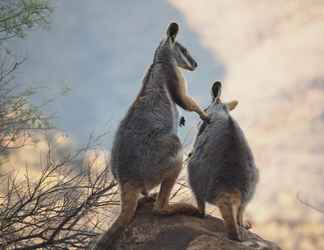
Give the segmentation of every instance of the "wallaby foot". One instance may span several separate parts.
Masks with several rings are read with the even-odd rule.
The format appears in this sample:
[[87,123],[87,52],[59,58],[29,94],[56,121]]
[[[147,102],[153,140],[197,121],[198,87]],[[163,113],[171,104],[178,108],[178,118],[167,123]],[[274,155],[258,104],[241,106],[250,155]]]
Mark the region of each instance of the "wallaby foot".
[[181,214],[185,215],[192,216],[200,217],[201,215],[198,209],[195,207],[189,204],[185,203],[176,203],[174,204],[166,206],[168,207],[160,208],[156,208],[156,206],[153,210],[153,212],[155,215],[164,216],[168,216],[177,214]]
[[200,199],[196,199],[198,207],[199,215],[197,215],[201,218],[204,218],[205,216],[205,201],[204,201]]
[[122,185],[121,185],[120,189],[121,193],[121,211],[119,216],[106,232],[101,236],[95,245],[93,249],[96,250],[106,250],[111,249],[114,242],[119,236],[120,234],[125,228],[132,220],[135,214],[137,206],[137,201],[140,191],[140,190],[131,184],[127,183]]
[[240,193],[239,191],[233,191],[235,192],[221,194],[217,200],[217,204],[220,210],[222,216],[224,220],[225,225],[228,235],[229,239],[238,241],[242,241],[242,237],[240,233],[238,222],[237,220],[238,216],[238,211],[241,204],[241,200]]
[[243,220],[243,215],[245,210],[245,206],[243,205],[242,204],[239,208],[237,217],[238,225],[246,229],[247,230],[251,229],[252,227],[252,223],[249,221],[248,220],[246,221]]
[[242,223],[244,224],[238,224],[244,228],[244,229],[249,230],[253,227],[253,225],[251,221],[246,220],[246,221]]
[[241,234],[233,231],[229,231],[227,234],[227,235],[230,240],[237,241],[241,242],[242,241],[242,237]]

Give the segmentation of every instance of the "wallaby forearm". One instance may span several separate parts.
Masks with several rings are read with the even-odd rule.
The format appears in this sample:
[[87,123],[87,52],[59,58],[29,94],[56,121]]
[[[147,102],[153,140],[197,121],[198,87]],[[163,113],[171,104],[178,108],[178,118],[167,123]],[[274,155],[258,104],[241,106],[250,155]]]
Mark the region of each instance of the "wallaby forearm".
[[192,111],[197,113],[201,118],[206,118],[207,116],[207,114],[193,98],[187,95],[183,95],[180,97],[181,101],[178,105],[184,109],[188,111]]

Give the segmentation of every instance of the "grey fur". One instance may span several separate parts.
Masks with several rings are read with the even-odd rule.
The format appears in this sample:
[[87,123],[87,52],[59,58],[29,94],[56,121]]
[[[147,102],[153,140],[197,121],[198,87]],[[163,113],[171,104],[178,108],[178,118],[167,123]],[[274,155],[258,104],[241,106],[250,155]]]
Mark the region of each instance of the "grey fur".
[[203,124],[196,139],[192,155],[190,159],[188,167],[189,175],[189,181],[194,194],[198,201],[213,203],[221,193],[229,192],[236,189],[240,191],[242,205],[245,206],[253,197],[258,179],[258,173],[251,150],[241,129],[236,121],[232,118],[226,105],[216,100],[206,109],[211,122],[207,125]]
[[147,196],[150,190],[161,183],[160,191],[153,208],[155,213],[167,215],[178,213],[184,213],[194,215],[198,209],[188,204],[180,203],[169,205],[169,199],[172,188],[181,169],[183,160],[182,145],[177,135],[178,115],[177,104],[187,110],[197,112],[202,119],[208,120],[208,116],[186,92],[186,83],[179,67],[193,71],[198,65],[184,47],[174,40],[180,27],[175,23],[170,23],[166,39],[162,40],[154,55],[154,59],[144,78],[142,87],[136,99],[121,122],[116,133],[112,149],[111,160],[112,172],[120,187],[121,199],[121,212],[108,231],[101,236],[95,246],[96,250],[110,249],[113,242],[131,221],[135,214],[139,192]]
[[[142,88],[138,96],[120,124],[113,143],[111,164],[113,174],[120,184],[129,181],[138,181],[142,183],[143,192],[147,191],[161,182],[164,174],[168,169],[173,167],[175,161],[182,157],[182,146],[177,136],[178,115],[177,104],[186,109],[186,105],[179,96],[181,89],[180,83],[183,79],[178,68],[179,66],[193,71],[197,64],[184,47],[179,43],[174,41],[174,37],[168,37],[162,41],[155,52],[153,63],[148,70],[144,78]],[[183,57],[186,57],[186,62],[183,61]],[[184,51],[186,54],[181,55]]]
[[[160,184],[161,176],[166,168],[172,167],[172,162],[181,149],[181,144],[177,137],[177,130],[178,112],[167,87],[167,82],[177,80],[171,78],[168,72],[172,70],[171,65],[157,64],[153,64],[149,70],[144,80],[143,87],[139,96],[128,112],[126,116],[120,124],[114,142],[112,150],[112,159],[111,164],[114,177],[120,182],[124,183],[130,180],[136,180],[145,183],[155,182],[154,186]],[[162,144],[169,139],[174,138],[174,142],[171,148],[167,148]]]

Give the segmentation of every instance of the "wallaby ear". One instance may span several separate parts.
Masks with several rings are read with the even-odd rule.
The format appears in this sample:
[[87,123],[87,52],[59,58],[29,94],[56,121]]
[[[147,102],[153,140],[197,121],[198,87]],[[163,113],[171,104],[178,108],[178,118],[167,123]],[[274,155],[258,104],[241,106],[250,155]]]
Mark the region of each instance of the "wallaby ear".
[[231,101],[224,104],[227,106],[227,107],[229,111],[231,111],[236,108],[237,104],[238,106],[238,101],[236,100]]
[[221,93],[222,85],[220,81],[215,81],[217,82],[214,82],[212,87],[211,90],[212,100],[219,99],[221,95]]
[[167,36],[172,38],[173,42],[174,41],[177,34],[179,30],[179,25],[177,23],[173,22],[171,23],[170,24],[167,30]]

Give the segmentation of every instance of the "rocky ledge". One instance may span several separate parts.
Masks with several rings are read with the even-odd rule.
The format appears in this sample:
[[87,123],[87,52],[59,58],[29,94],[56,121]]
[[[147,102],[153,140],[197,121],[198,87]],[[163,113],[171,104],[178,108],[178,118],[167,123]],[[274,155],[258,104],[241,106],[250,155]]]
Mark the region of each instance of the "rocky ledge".
[[168,216],[156,216],[152,214],[153,202],[141,202],[137,211],[136,217],[133,221],[121,235],[112,248],[115,250],[257,250],[280,250],[280,247],[274,243],[265,240],[253,233],[242,228],[242,232],[245,239],[243,242],[232,241],[227,238],[223,222],[222,220],[211,216],[207,216],[203,219],[199,218],[181,215]]

